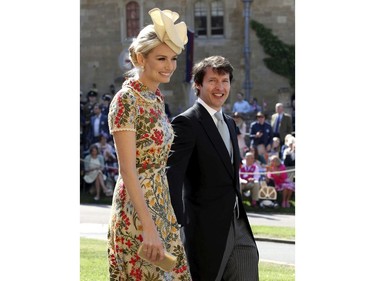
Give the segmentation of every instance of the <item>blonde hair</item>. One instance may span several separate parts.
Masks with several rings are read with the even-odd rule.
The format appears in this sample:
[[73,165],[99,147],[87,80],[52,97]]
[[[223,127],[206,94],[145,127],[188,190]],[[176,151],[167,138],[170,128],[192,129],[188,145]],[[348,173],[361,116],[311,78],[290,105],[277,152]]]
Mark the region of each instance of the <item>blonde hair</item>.
[[246,152],[245,157],[246,158],[249,156],[253,157],[255,160],[255,156],[253,152]]
[[282,164],[282,163],[279,157],[275,155],[272,155],[269,160],[270,160],[271,163],[274,159],[275,161],[278,167],[279,166]]
[[151,51],[153,49],[162,43],[158,38],[153,25],[148,25],[141,30],[137,37],[133,41],[129,48],[128,47],[129,53],[129,58],[135,68],[127,72],[128,76],[133,76],[137,74],[140,66],[137,59],[137,54],[139,53],[146,57]]

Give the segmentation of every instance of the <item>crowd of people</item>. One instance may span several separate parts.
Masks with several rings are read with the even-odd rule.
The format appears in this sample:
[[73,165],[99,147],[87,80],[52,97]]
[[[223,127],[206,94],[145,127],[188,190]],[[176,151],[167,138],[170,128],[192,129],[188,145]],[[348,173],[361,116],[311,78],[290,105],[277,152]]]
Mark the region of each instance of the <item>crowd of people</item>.
[[112,197],[115,182],[118,176],[118,165],[116,153],[114,146],[113,139],[109,132],[108,119],[109,105],[115,93],[114,85],[110,85],[109,92],[104,94],[100,98],[95,83],[92,88],[85,96],[81,91],[80,96],[80,150],[81,172],[81,187],[84,192],[87,191],[94,196],[94,200],[99,201],[101,194]]
[[289,208],[291,198],[295,189],[294,169],[295,163],[295,133],[292,115],[284,112],[284,107],[282,103],[276,103],[274,112],[267,122],[265,114],[260,110],[255,114],[256,120],[252,120],[247,127],[242,115],[237,112],[233,112],[233,117],[237,124],[241,129],[238,130],[238,142],[243,157],[242,166],[240,171],[241,187],[244,196],[251,198],[251,206],[255,207],[259,206],[258,198],[259,198],[260,181],[264,181],[269,186],[274,186],[280,196],[278,199],[282,208]]
[[[285,189],[280,186],[280,178],[265,172],[276,168],[271,165],[271,156],[276,156],[281,166],[295,168],[295,129],[294,121],[291,115],[284,112],[284,105],[278,102],[275,106],[275,113],[267,120],[261,108],[257,103],[257,99],[253,97],[252,102],[245,101],[243,93],[237,93],[237,100],[233,105],[231,114],[236,124],[236,128],[238,143],[242,160],[242,166],[240,175],[242,183],[241,187],[246,197],[251,197],[251,206],[258,206],[259,179],[264,180],[271,186],[277,186],[278,191]],[[109,105],[115,94],[114,86],[110,85],[109,92],[100,96],[94,83],[93,88],[84,96],[81,91],[80,107],[81,119],[80,129],[81,157],[81,182],[83,190],[87,191],[93,195],[94,200],[99,200],[101,195],[111,196],[118,176],[118,162],[113,138],[109,132],[108,119]],[[92,165],[94,145],[97,149],[100,164],[95,168],[101,173],[94,173]],[[283,202],[290,199],[290,194],[280,202],[282,207],[290,207],[289,203]],[[255,173],[254,177],[248,174],[250,165],[258,165],[256,172],[251,169],[250,173]],[[285,181],[290,181],[292,173],[285,172]],[[255,157],[253,164],[247,165],[249,157]],[[167,115],[169,120],[173,119],[168,109]],[[252,183],[248,184],[249,178]]]

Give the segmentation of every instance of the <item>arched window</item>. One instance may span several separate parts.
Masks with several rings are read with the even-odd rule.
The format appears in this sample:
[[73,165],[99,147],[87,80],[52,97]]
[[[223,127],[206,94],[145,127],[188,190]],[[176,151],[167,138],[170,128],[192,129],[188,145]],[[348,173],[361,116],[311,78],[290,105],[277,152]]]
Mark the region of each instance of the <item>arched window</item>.
[[206,36],[207,34],[207,8],[206,4],[202,1],[198,1],[200,2],[196,2],[194,8],[194,15],[195,33],[199,36]]
[[126,10],[126,36],[127,38],[132,37],[136,37],[138,34],[140,30],[140,11],[139,4],[136,2],[132,1],[132,2],[127,3],[125,8]]
[[213,1],[211,4],[211,34],[214,35],[223,35],[224,33],[224,12],[223,5],[222,1]]

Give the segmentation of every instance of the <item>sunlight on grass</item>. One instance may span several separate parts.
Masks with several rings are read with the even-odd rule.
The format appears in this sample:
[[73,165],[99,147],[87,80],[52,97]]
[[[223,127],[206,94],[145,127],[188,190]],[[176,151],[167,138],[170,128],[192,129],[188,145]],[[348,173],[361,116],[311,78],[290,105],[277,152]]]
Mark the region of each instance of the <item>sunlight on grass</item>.
[[[80,281],[109,281],[107,255],[107,241],[91,239],[81,237],[80,242]],[[259,276],[261,281],[295,281],[295,270],[294,266],[281,265],[269,263],[260,262],[259,267]]]
[[107,254],[107,242],[102,240],[97,240],[85,238],[80,238],[80,281],[109,281],[108,269]]
[[282,265],[270,263],[260,262],[259,265],[259,280],[262,281],[294,281],[295,279],[295,267],[293,266]]
[[289,239],[294,240],[295,238],[295,228],[291,227],[267,226],[261,226],[253,225],[251,226],[254,236],[263,237],[270,237],[284,239]]

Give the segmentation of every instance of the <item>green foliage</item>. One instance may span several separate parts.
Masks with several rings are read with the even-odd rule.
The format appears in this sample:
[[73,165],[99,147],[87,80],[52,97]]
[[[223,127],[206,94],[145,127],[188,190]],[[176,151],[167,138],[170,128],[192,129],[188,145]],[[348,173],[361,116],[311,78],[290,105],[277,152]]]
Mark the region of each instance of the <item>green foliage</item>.
[[271,30],[267,28],[262,24],[254,20],[251,20],[250,27],[255,31],[261,45],[262,45],[265,52],[269,57],[263,60],[268,69],[277,74],[287,78],[291,87],[294,88],[295,86],[295,46],[286,44],[282,42],[279,38],[274,35]]

